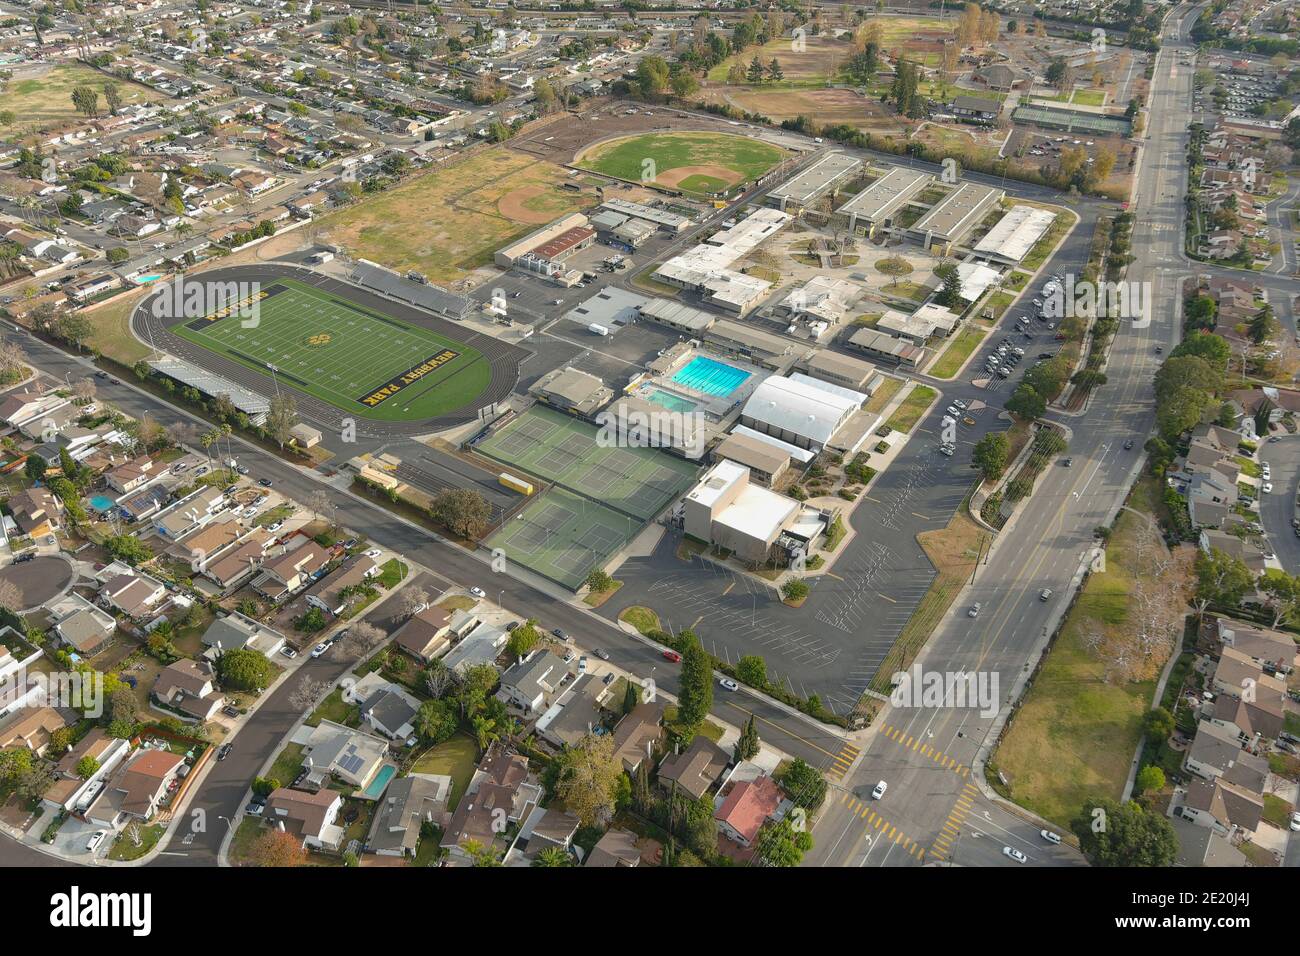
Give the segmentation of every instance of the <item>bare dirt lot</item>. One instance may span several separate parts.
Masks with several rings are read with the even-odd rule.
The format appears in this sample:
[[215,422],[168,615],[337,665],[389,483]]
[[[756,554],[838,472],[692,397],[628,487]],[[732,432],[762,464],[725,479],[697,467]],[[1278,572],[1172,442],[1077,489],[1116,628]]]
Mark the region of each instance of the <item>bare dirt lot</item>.
[[749,112],[765,116],[777,123],[804,114],[823,124],[845,124],[879,135],[902,135],[903,127],[877,99],[865,97],[850,89],[807,89],[769,90],[712,84],[701,92],[707,102],[724,103]]

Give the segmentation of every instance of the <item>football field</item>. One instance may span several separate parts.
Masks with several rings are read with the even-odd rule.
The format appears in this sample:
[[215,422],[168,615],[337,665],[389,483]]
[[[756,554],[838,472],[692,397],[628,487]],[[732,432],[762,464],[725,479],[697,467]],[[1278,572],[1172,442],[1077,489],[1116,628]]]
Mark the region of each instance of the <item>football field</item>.
[[190,341],[359,417],[387,421],[403,421],[433,418],[472,403],[490,385],[491,368],[485,357],[475,348],[290,279],[278,279],[260,289],[255,317],[217,313],[179,323],[169,330]]

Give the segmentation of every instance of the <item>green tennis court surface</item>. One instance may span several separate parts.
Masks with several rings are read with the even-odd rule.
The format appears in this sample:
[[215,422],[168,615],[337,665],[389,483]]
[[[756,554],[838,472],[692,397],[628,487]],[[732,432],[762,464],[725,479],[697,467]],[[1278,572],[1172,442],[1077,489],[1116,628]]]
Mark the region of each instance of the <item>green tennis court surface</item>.
[[659,512],[694,479],[698,467],[654,448],[604,447],[597,442],[598,428],[550,409],[536,406],[476,446],[476,451],[644,522]]
[[261,373],[274,374],[281,384],[287,384],[349,413],[374,420],[401,421],[434,418],[472,403],[491,384],[491,366],[477,349],[290,279],[280,279],[262,288],[257,325],[249,328],[238,314],[197,318],[171,327],[181,337]]
[[507,558],[575,591],[582,585],[592,568],[603,565],[639,532],[644,523],[558,487],[551,487],[506,523],[486,541],[489,547],[503,551]]

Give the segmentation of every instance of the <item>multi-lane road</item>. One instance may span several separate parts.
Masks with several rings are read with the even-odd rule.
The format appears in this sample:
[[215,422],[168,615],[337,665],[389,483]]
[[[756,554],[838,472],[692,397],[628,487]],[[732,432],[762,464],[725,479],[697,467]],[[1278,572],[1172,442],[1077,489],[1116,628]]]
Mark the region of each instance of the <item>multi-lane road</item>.
[[[1070,429],[1071,468],[1055,466],[1045,472],[1034,493],[993,545],[989,560],[934,633],[919,663],[927,671],[984,675],[999,694],[996,716],[972,707],[887,707],[867,734],[859,753],[836,776],[827,808],[814,831],[816,844],[808,863],[837,866],[937,863],[1019,865],[1001,853],[1005,845],[1025,853],[1031,864],[1080,862],[1076,852],[1043,841],[1038,823],[985,796],[978,777],[991,740],[1069,600],[1071,586],[1092,543],[1093,529],[1112,520],[1140,464],[1140,447],[1154,425],[1152,380],[1158,361],[1154,346],[1175,344],[1180,330],[1179,277],[1189,271],[1181,256],[1184,153],[1193,68],[1180,62],[1183,28],[1192,12],[1183,6],[1167,19],[1164,46],[1156,60],[1150,105],[1150,127],[1135,187],[1134,260],[1127,273],[1131,280],[1150,283],[1151,315],[1124,324],[1112,344],[1106,383],[1091,396],[1091,414],[1055,417]],[[883,798],[872,799],[870,793],[880,779],[890,784]],[[978,618],[968,618],[966,609],[977,600],[983,606]],[[1122,448],[1126,439],[1135,439],[1135,449]]]

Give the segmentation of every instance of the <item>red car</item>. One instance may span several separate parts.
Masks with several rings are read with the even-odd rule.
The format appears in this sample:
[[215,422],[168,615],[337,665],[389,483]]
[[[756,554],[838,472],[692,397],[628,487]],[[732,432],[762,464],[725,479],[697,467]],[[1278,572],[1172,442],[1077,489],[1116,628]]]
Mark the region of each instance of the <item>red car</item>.
[[670,662],[676,663],[680,663],[682,659],[681,655],[674,650],[668,649],[663,651],[663,657]]

